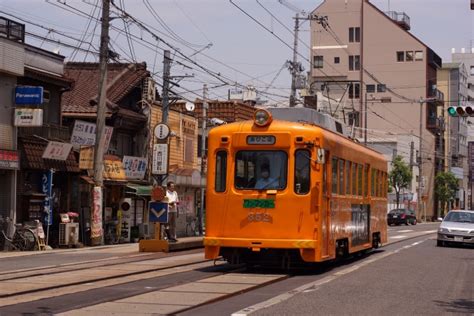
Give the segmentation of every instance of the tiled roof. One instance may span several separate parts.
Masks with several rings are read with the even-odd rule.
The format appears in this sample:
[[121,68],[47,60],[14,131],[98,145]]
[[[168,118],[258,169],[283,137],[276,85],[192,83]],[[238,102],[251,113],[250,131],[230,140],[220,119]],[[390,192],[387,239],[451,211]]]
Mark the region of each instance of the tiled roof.
[[[254,113],[256,109],[254,106],[235,101],[215,101],[213,100],[208,102],[209,107],[207,111],[207,118],[218,118],[223,120],[229,123],[239,121],[252,119]],[[195,115],[201,122],[202,118],[202,100],[197,100],[194,102],[196,106]]]
[[47,159],[43,159],[42,156],[45,149],[46,149],[47,143],[34,140],[23,139],[20,143],[21,155],[21,169],[34,169],[43,170],[54,169],[58,171],[67,172],[79,172],[78,164],[73,151],[70,152],[67,160],[63,161]]
[[[62,111],[63,115],[81,114],[96,114],[96,107],[95,103],[98,97],[99,63],[80,63],[72,62],[65,65],[65,76],[75,81],[74,85],[72,90],[64,93],[62,99]],[[122,63],[112,63],[108,64],[107,77],[107,102],[108,107],[107,111],[109,114],[113,112],[109,105],[116,104],[134,88],[138,84],[145,78],[149,76],[145,63],[130,64]]]

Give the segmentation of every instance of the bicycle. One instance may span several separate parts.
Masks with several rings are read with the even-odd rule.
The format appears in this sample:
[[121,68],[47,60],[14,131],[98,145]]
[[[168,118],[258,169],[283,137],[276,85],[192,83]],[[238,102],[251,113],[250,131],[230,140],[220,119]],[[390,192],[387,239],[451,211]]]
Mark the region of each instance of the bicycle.
[[[31,230],[29,226],[25,226],[21,224],[15,224],[15,230],[13,236],[10,238],[7,234],[2,228],[1,233],[3,240],[2,245],[8,244],[8,250],[28,251],[32,251],[36,249],[38,244],[36,235],[32,229]],[[7,222],[12,222],[7,217]]]

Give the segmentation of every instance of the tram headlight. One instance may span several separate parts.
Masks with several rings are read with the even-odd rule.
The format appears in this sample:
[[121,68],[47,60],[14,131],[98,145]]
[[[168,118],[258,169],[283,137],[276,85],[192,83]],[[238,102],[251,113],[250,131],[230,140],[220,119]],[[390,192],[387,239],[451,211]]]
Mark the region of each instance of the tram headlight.
[[254,118],[254,122],[256,125],[261,127],[269,125],[272,121],[272,116],[270,112],[264,109],[259,109],[255,111]]

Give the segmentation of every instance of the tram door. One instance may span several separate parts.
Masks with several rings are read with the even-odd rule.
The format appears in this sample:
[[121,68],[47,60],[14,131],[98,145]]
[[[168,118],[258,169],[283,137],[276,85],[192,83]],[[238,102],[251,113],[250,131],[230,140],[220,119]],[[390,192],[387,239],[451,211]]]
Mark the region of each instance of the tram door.
[[[330,255],[330,228],[331,222],[330,224],[331,205],[330,200],[331,194],[330,187],[331,183],[329,182],[330,178],[331,170],[331,166],[327,158],[326,161],[322,166],[322,184],[321,205],[321,212],[320,216],[322,235],[322,257],[326,257]],[[327,153],[325,157],[328,157]]]

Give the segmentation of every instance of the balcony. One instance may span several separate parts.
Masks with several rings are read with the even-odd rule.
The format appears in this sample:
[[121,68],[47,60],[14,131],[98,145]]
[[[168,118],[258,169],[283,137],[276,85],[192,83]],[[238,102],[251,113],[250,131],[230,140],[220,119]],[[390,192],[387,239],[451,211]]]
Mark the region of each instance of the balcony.
[[49,140],[61,141],[65,142],[69,142],[71,137],[70,135],[69,128],[55,125],[50,125],[46,124],[41,127],[19,127],[18,129],[19,137],[35,137],[37,136]]
[[0,37],[3,37],[13,41],[24,43],[25,39],[25,25],[16,22],[11,20],[4,17],[0,17]]
[[388,16],[401,27],[407,31],[410,30],[410,20],[409,16],[405,13],[403,12],[389,11],[384,13]]

